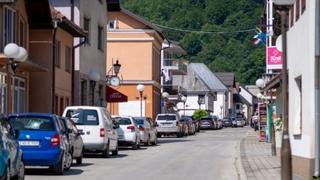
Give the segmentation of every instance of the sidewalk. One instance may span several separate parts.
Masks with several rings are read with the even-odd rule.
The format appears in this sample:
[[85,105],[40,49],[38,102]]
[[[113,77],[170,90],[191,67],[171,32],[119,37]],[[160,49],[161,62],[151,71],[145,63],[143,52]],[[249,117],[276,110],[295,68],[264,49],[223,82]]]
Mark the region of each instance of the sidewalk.
[[242,140],[240,147],[241,158],[242,164],[248,180],[280,180],[280,160],[279,155],[275,157],[271,156],[271,143],[259,142],[258,137],[258,133],[252,130],[248,132],[247,137]]

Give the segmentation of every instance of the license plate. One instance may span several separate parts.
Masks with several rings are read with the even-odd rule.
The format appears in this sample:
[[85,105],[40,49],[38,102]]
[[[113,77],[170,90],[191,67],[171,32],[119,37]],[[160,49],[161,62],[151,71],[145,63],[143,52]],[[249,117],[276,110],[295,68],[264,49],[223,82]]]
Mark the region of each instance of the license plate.
[[39,141],[19,141],[19,145],[22,146],[39,146]]

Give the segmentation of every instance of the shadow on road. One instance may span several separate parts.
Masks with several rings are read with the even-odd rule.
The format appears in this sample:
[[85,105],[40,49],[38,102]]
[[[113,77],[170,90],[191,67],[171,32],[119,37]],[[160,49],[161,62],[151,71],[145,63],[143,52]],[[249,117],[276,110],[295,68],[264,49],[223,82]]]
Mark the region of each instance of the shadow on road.
[[147,146],[143,147],[138,148],[140,149],[134,150],[130,147],[121,147],[123,146],[119,147],[119,149],[120,151],[125,150],[139,151],[140,150],[146,150],[149,148],[145,147]]
[[84,157],[90,159],[90,158],[105,159],[110,159],[121,158],[129,156],[126,154],[110,155],[109,158],[106,158],[101,155],[103,154],[85,154]]
[[[50,176],[58,176],[53,173],[51,169],[47,168],[48,169],[42,168],[26,168],[26,175],[43,176],[43,175]],[[72,168],[66,171],[65,170],[63,176],[70,176],[82,174],[84,172],[83,170],[71,167]]]
[[72,164],[72,167],[84,167],[94,165],[93,163],[84,163],[80,164]]
[[193,140],[187,139],[178,139],[174,138],[170,139],[171,138],[167,138],[165,139],[159,139],[158,142],[160,144],[176,143],[190,142]]

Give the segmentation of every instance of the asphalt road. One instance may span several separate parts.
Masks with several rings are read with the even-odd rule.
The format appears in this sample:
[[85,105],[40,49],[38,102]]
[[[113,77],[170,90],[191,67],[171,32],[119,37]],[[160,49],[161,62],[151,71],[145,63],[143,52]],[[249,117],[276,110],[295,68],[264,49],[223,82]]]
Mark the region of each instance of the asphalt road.
[[102,180],[106,179],[111,180],[140,179],[138,180],[210,180],[214,179],[223,180],[221,179],[240,180],[245,179],[244,176],[240,158],[240,141],[250,128],[227,128],[222,130],[204,131],[194,136],[179,138],[160,138],[158,146],[143,147],[139,150],[132,150],[128,148],[121,149],[118,156],[107,159],[102,158],[97,155],[87,155],[82,166],[74,166],[62,176],[58,176],[52,175],[48,169],[44,168],[27,168],[26,180]]

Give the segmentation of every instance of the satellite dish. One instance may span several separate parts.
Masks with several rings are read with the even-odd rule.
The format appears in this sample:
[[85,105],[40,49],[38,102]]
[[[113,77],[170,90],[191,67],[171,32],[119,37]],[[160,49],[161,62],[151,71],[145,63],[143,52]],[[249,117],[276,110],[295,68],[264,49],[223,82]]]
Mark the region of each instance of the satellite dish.
[[276,42],[276,47],[278,51],[282,52],[282,35],[281,35],[277,37]]

